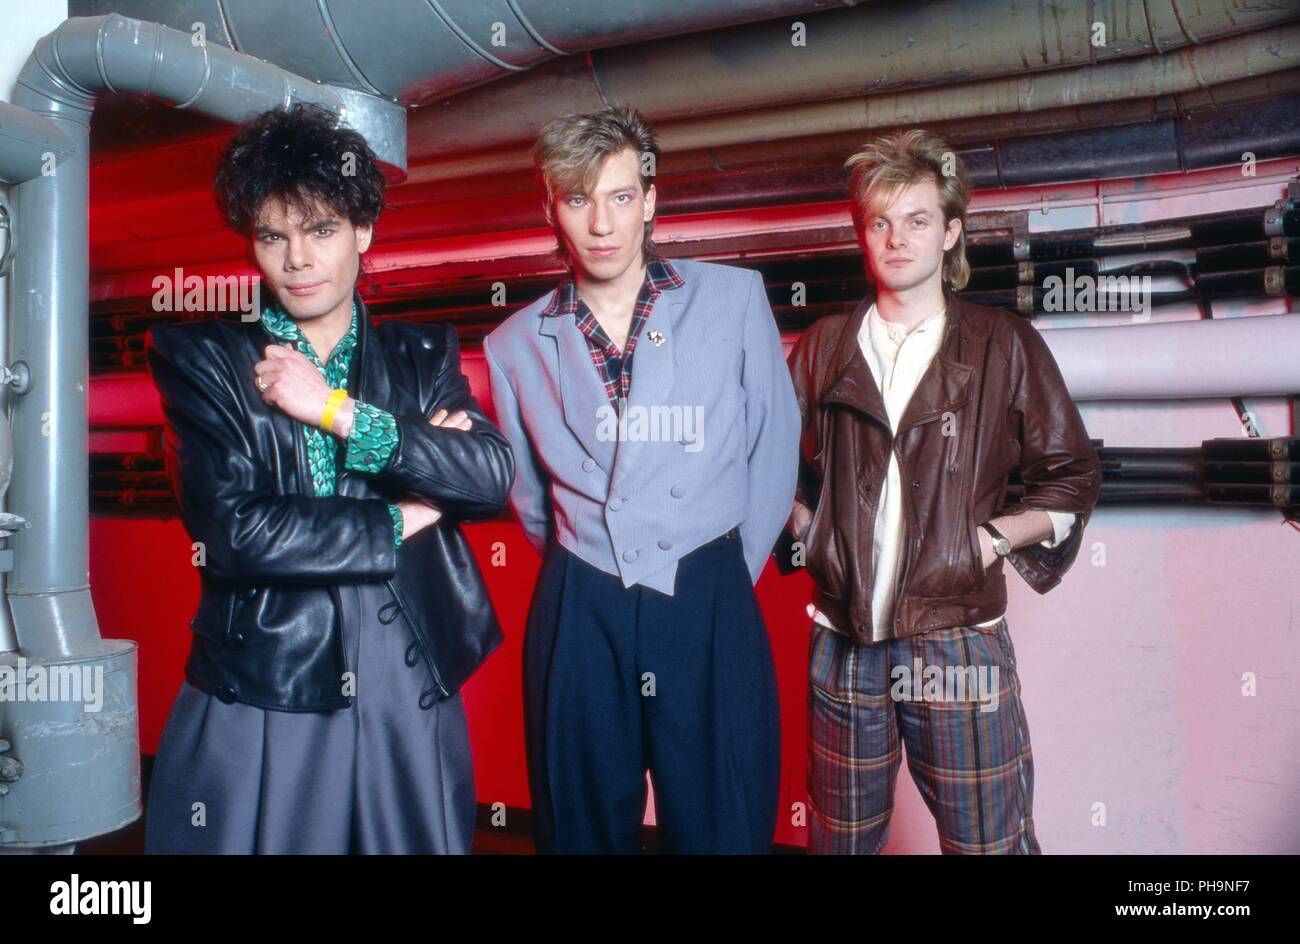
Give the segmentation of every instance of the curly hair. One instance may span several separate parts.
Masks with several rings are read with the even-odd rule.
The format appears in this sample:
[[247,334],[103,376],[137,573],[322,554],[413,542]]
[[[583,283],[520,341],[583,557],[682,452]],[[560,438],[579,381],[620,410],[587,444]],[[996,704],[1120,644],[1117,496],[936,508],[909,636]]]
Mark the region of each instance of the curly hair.
[[239,127],[228,144],[215,172],[213,191],[218,206],[230,227],[240,233],[251,234],[266,200],[277,198],[306,217],[318,200],[333,212],[345,215],[354,226],[375,224],[383,207],[386,182],[375,154],[360,133],[339,124],[336,114],[315,104],[300,103],[267,111]]

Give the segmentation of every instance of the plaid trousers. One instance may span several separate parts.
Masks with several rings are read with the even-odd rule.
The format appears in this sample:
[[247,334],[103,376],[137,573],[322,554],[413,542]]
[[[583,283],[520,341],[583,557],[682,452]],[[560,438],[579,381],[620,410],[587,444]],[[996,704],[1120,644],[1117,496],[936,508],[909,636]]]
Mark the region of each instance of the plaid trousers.
[[878,854],[886,845],[903,742],[912,778],[935,818],[943,854],[1040,854],[1032,826],[1033,769],[1029,735],[1023,712],[1013,648],[1005,619],[990,627],[952,627],[866,645],[814,622],[810,648],[809,727],[810,853]]

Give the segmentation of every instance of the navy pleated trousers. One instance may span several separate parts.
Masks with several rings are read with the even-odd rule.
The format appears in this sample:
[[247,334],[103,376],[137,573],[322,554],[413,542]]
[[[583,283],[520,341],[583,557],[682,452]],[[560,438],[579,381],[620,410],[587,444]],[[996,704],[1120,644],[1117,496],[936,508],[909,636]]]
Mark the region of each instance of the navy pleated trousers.
[[688,853],[770,853],[778,801],[780,746],[779,705],[770,643],[742,553],[741,541],[734,530],[680,559],[673,596],[643,586],[623,587],[619,578],[592,567],[552,540],[547,548],[529,616],[524,656],[525,710],[529,775],[537,849],[543,853],[636,853],[646,802],[646,770],[654,783],[660,851]]

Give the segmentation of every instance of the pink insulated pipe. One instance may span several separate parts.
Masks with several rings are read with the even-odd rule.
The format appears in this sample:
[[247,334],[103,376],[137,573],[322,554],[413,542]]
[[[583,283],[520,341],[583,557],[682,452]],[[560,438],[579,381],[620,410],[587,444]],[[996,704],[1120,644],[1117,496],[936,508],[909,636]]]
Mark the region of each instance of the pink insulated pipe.
[[1148,323],[1115,326],[1049,329],[1041,332],[1075,400],[1209,398],[1235,396],[1284,396],[1300,393],[1300,317],[1294,314],[1235,317],[1215,320]]

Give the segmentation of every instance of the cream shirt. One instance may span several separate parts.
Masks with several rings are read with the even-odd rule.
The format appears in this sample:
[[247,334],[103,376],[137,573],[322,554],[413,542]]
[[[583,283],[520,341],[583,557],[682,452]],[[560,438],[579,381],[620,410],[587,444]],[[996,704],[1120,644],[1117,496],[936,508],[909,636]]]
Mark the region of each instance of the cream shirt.
[[[944,334],[946,316],[944,307],[925,319],[909,332],[903,325],[881,318],[873,302],[859,330],[858,342],[883,397],[892,433],[896,431],[912,395],[937,352]],[[905,525],[902,510],[902,488],[896,454],[891,450],[887,473],[881,489],[873,537],[873,569],[875,581],[872,591],[872,624],[878,640],[891,637],[879,635],[879,627],[891,625],[894,593],[902,564],[905,545]],[[1050,511],[1054,537],[1041,542],[1044,547],[1053,548],[1068,537],[1074,522],[1074,513]],[[819,624],[835,629],[827,616],[810,603],[807,612]],[[997,624],[999,617],[977,625],[987,627]]]

